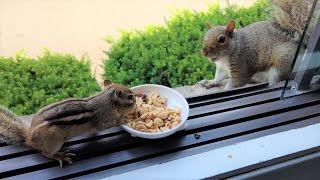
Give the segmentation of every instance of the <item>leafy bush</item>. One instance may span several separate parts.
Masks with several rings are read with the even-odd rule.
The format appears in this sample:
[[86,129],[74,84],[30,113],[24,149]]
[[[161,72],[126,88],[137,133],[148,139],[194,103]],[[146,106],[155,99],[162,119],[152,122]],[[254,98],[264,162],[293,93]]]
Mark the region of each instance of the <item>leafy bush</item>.
[[268,16],[270,8],[269,0],[259,0],[252,6],[248,8],[238,7],[228,7],[222,11],[219,4],[211,4],[208,11],[199,13],[188,10],[179,11],[163,26],[150,26],[145,30],[132,31],[130,32],[126,31],[122,32],[120,39],[116,41],[109,37],[105,40],[112,45],[111,51],[106,52],[107,58],[105,61],[105,78],[116,82],[131,86],[147,83],[155,83],[173,87],[185,85],[191,85],[202,79],[212,79],[215,71],[215,66],[202,56],[200,51],[202,46],[202,37],[206,30],[206,22],[215,25],[226,25],[230,19],[235,19],[237,23],[238,28],[240,23],[244,26],[256,21],[265,20]]
[[22,54],[18,54],[15,58],[10,58],[0,57],[0,87],[1,91],[0,96],[0,104],[11,109],[16,113],[21,115],[35,113],[39,108],[54,102],[71,97],[85,97],[99,91],[99,87],[93,76],[91,75],[89,62],[85,62],[84,58],[79,61],[74,56],[66,54],[50,53],[48,50],[43,55],[35,59],[29,58]]

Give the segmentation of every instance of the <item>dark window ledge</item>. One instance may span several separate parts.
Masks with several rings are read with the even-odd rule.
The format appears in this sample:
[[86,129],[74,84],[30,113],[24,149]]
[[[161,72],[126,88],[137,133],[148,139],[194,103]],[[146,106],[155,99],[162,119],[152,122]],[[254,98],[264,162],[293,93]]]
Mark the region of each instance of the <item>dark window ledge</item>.
[[[193,97],[188,99],[191,108],[188,128],[167,138],[156,140],[146,140],[132,137],[128,134],[119,128],[113,128],[102,132],[96,136],[92,136],[88,135],[76,138],[65,144],[69,149],[78,155],[75,164],[64,168],[60,168],[57,162],[49,160],[39,154],[35,151],[25,146],[15,146],[2,144],[0,148],[0,177],[6,177],[26,179],[37,178],[41,179],[62,178],[100,178],[139,168],[161,163],[211,150],[247,140],[272,134],[313,124],[320,123],[320,92],[312,92],[286,99],[280,100],[283,84],[281,83],[276,86],[270,88],[265,84],[259,84],[254,86],[225,91],[197,97]],[[223,177],[229,177],[288,160],[291,156],[252,167],[248,167],[235,172],[231,172],[223,175]],[[30,120],[33,116],[25,116],[21,119]],[[200,139],[195,138],[194,133],[200,134]],[[303,153],[295,156],[303,156]]]

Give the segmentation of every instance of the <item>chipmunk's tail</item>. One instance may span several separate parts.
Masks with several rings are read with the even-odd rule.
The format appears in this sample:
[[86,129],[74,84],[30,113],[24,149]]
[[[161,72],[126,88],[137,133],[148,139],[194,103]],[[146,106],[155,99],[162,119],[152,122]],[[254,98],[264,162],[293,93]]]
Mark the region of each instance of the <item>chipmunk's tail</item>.
[[[276,8],[275,11],[274,16],[277,22],[284,30],[286,32],[291,35],[294,39],[295,41],[299,41],[302,35],[308,20],[314,1],[319,1],[317,0],[273,0],[274,4]],[[308,30],[306,34],[307,40],[308,41],[315,28],[317,22],[320,14],[320,8],[319,2],[318,2],[314,13],[309,26]]]
[[24,142],[25,140],[25,129],[23,124],[12,112],[1,106],[0,107],[0,141],[5,143],[12,144],[19,144]]

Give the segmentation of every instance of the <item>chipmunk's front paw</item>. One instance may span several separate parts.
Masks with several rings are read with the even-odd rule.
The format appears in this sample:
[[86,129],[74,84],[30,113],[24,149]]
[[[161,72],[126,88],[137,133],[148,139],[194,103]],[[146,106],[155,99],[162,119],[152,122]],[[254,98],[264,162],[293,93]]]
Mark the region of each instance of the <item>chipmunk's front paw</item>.
[[70,165],[73,164],[72,157],[73,157],[77,156],[73,153],[70,153],[70,150],[66,150],[59,152],[55,153],[52,157],[52,159],[54,159],[58,161],[59,161],[61,167],[63,167],[63,163],[65,162]]
[[199,82],[198,81],[197,85],[204,87],[208,89],[213,87],[217,87],[221,85],[220,84],[215,82],[214,80],[203,80]]

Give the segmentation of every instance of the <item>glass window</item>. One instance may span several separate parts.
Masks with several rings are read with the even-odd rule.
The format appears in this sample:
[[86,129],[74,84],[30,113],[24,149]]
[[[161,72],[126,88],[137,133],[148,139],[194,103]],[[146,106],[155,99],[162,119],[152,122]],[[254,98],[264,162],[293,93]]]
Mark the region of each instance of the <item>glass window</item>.
[[[295,61],[294,61],[292,74],[290,79],[286,81],[286,85],[282,94],[282,98],[289,97],[297,95],[316,90],[320,89],[320,25],[319,12],[313,11],[312,9],[309,21],[303,35],[300,41],[300,44],[296,54]],[[314,7],[318,5],[315,0]],[[315,27],[313,25],[314,23]]]
[[[186,97],[195,97],[223,91],[228,81],[228,76],[210,88],[199,87],[194,85],[204,79],[211,80],[215,78],[218,66],[203,55],[203,40],[209,26],[226,26],[231,19],[235,20],[235,29],[240,29],[256,22],[272,19],[272,3],[268,0],[244,0],[230,1],[224,0],[219,3],[215,0],[174,0],[170,1],[156,0],[152,1],[144,0],[131,1],[127,0],[92,1],[88,0],[78,1],[74,0],[66,1],[62,0],[50,1],[37,0],[20,2],[12,0],[0,0],[0,90],[0,104],[9,108],[20,115],[35,113],[41,107],[68,98],[75,98],[86,97],[101,90],[105,79],[131,87],[143,84],[161,84],[176,89]],[[319,34],[314,34],[307,48],[300,48],[295,66],[293,78],[288,82],[286,87],[299,89],[299,91],[284,91],[284,96],[300,93],[307,89],[305,84],[319,82],[319,62],[315,59],[319,59],[317,39]],[[226,42],[224,36],[219,41]],[[258,82],[267,82],[265,78]],[[312,20],[316,20],[315,15]]]

